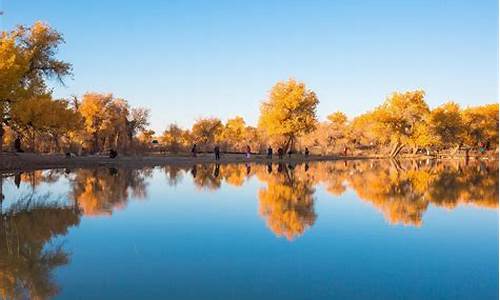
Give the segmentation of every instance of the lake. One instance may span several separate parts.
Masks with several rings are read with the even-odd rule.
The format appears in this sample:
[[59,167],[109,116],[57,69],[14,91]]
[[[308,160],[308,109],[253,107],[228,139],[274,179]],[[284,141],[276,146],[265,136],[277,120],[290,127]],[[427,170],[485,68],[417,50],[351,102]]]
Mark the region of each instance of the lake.
[[196,165],[188,168],[169,166],[142,169],[114,168],[51,170],[6,174],[2,179],[2,201],[0,227],[0,297],[10,299],[369,299],[498,299],[498,235],[498,162],[421,160],[416,161],[361,160],[310,163],[297,165],[275,164]]

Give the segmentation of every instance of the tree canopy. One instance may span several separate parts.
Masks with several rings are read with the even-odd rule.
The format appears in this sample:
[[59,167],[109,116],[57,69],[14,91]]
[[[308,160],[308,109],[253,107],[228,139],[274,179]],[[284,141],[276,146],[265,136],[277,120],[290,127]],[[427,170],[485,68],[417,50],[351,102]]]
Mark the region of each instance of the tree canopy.
[[317,123],[316,111],[319,100],[314,92],[306,88],[305,84],[292,79],[282,82],[278,82],[270,91],[268,99],[261,104],[261,113],[259,121],[259,127],[276,143],[281,144],[286,151],[295,141],[299,137],[314,130]]

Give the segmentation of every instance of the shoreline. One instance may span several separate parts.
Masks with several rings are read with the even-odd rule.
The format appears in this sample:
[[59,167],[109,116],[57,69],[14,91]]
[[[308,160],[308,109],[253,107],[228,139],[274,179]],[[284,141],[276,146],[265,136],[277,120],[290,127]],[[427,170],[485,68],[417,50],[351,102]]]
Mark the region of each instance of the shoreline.
[[[302,155],[295,155],[290,158],[286,156],[281,159],[275,156],[271,159],[267,159],[265,154],[253,155],[249,159],[240,154],[223,154],[219,161],[215,161],[213,154],[206,153],[201,154],[196,157],[178,155],[174,156],[160,155],[119,156],[113,159],[105,156],[96,156],[68,157],[61,154],[46,154],[1,152],[0,155],[0,173],[41,170],[48,169],[75,168],[113,167],[120,168],[134,168],[151,167],[167,165],[180,166],[190,166],[203,164],[261,163],[298,163],[322,161],[355,160],[380,159],[391,159],[390,157],[382,155],[352,156],[324,155],[326,156],[312,155],[306,157]],[[450,157],[440,158],[432,156],[423,155],[400,156],[398,160],[409,159],[465,159],[465,157]],[[498,157],[484,156],[486,159],[498,160]],[[482,159],[481,157],[471,156],[470,159]]]

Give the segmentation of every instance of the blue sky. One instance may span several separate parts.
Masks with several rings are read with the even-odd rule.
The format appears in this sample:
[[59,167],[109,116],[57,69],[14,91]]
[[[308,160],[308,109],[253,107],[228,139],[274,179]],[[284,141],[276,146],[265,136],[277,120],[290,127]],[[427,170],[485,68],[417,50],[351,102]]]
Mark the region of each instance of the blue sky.
[[320,119],[339,109],[351,116],[364,112],[381,103],[387,95],[396,90],[425,89],[429,104],[433,107],[451,99],[465,106],[496,102],[498,98],[498,2],[494,0],[468,1],[417,0],[397,1],[319,1],[237,1],[126,1],[0,0],[0,9],[5,11],[1,25],[2,30],[13,28],[16,24],[31,24],[36,20],[44,20],[64,34],[65,42],[58,55],[74,65],[74,78],[67,81],[66,87],[55,85],[55,96],[83,95],[86,91],[111,92],[130,101],[131,105],[149,107],[152,113],[152,128],[160,133],[171,121],[188,128],[196,118],[203,116],[218,116],[224,120],[235,115],[241,115],[251,124],[257,124],[260,104],[275,82],[292,77],[305,82],[320,98],[318,112]]

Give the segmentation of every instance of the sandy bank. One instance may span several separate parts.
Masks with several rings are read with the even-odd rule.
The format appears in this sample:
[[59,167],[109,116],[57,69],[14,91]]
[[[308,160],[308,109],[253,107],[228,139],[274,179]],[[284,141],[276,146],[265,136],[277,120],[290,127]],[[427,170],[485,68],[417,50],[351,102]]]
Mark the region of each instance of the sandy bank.
[[[103,156],[94,156],[72,157],[68,158],[63,155],[53,154],[48,155],[28,153],[12,153],[4,152],[0,154],[0,173],[6,173],[14,171],[29,171],[43,169],[66,168],[118,167],[123,168],[134,168],[149,167],[167,165],[190,166],[197,164],[203,164],[216,163],[213,154],[201,154],[196,157],[178,155],[176,156],[165,155],[129,156],[119,156],[113,159]],[[322,156],[312,155],[308,157],[301,155],[294,155],[290,158],[287,156],[280,160],[276,155],[273,159],[268,159],[263,155],[254,155],[248,159],[241,154],[223,154],[221,158],[217,163],[223,164],[234,163],[277,163],[281,162],[286,163],[298,163],[312,161],[353,160],[362,159],[380,159],[388,157],[382,155],[362,156]],[[408,156],[400,158],[420,159],[433,158],[426,156]]]
[[63,155],[46,155],[27,153],[0,153],[0,172],[23,171],[28,171],[42,169],[67,168],[104,167],[128,167],[132,168],[149,167],[165,165],[191,166],[197,164],[218,163],[222,164],[235,163],[277,163],[281,162],[288,163],[298,163],[308,161],[343,160],[364,159],[378,157],[361,157],[317,156],[313,155],[308,157],[301,155],[294,155],[290,158],[286,157],[280,160],[277,156],[272,159],[268,159],[263,155],[254,155],[248,159],[240,154],[224,154],[217,163],[212,154],[201,154],[196,157],[186,156],[162,156],[158,155],[138,156],[119,156],[113,159],[102,156],[95,156],[73,157],[68,158]]

